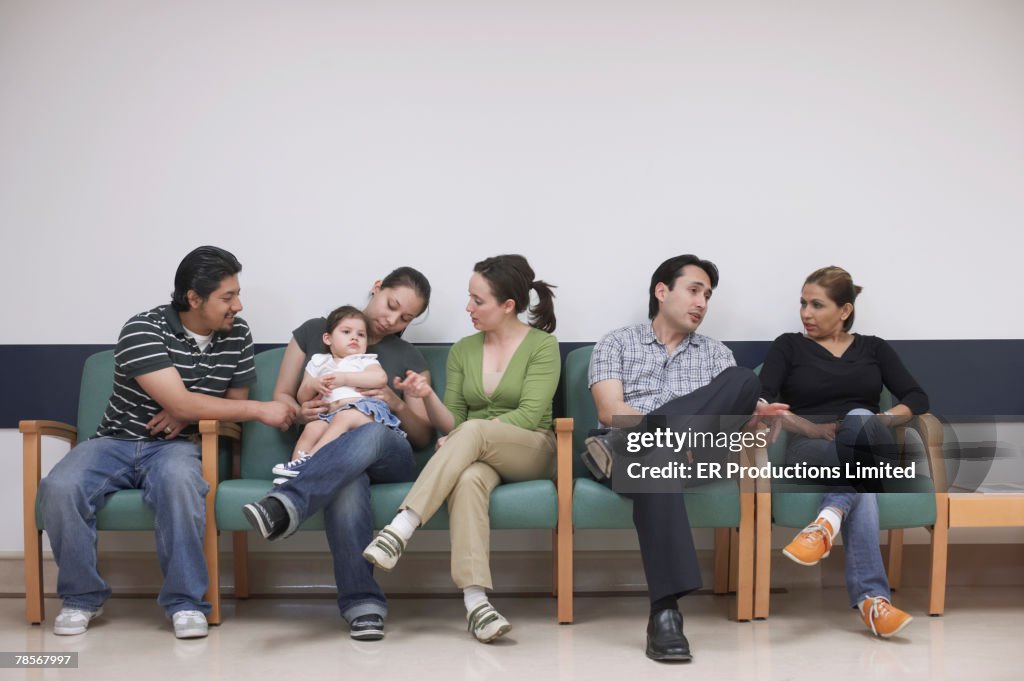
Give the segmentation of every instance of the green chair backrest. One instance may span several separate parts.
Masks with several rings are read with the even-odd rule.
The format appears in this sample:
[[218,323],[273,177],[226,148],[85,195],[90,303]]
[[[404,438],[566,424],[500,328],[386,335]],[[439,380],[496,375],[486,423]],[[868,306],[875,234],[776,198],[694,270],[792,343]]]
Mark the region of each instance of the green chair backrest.
[[578,456],[585,448],[584,442],[590,430],[599,427],[596,406],[589,389],[588,375],[591,356],[594,346],[590,345],[573,350],[566,357],[564,369],[565,375],[564,400],[566,416],[574,419],[573,442],[573,477],[592,477]]
[[[249,421],[242,424],[241,478],[272,479],[271,468],[278,463],[289,459],[299,432],[297,428],[292,428],[285,432],[256,421]],[[260,401],[271,401],[285,347],[259,352],[255,356],[257,380],[250,390],[249,399]]]
[[113,391],[114,371],[114,350],[108,350],[88,356],[83,368],[78,405],[76,426],[77,430],[77,442],[81,442],[95,435]]
[[[443,399],[446,386],[447,372],[447,361],[450,348],[449,344],[441,345],[417,346],[427,361],[431,376],[431,383],[436,394]],[[427,447],[415,452],[417,471],[421,470],[435,450],[434,444],[432,441]]]

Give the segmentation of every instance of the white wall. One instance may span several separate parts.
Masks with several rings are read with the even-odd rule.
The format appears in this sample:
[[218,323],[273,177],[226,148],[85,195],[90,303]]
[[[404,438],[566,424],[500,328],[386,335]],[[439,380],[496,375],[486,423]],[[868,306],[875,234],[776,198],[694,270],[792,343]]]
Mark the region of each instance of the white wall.
[[[500,252],[522,252],[558,290],[559,338],[591,342],[611,327],[644,318],[648,276],[661,259],[688,250],[717,261],[724,276],[703,331],[727,340],[764,340],[797,327],[796,300],[803,276],[820,265],[843,264],[865,287],[857,328],[891,338],[1024,338],[1018,268],[1024,197],[1024,4],[1013,0],[832,2],[733,0],[546,1],[204,2],[6,0],[0,7],[0,283],[6,303],[0,343],[112,343],[127,316],[166,300],[178,259],[201,242],[232,249],[242,259],[245,312],[259,342],[285,342],[296,323],[343,302],[361,302],[371,282],[401,263],[420,267],[437,291],[430,316],[407,334],[413,341],[451,341],[471,331],[461,307],[472,262]],[[0,483],[6,517],[21,517],[15,475]],[[0,552],[21,548],[16,522],[0,527]],[[0,444],[12,457],[19,440],[6,430]]]
[[891,338],[1015,338],[1024,335],[1016,273],[1024,199],[1024,6],[1015,1],[799,2],[641,0],[625,3],[584,0],[461,2],[69,2],[8,0],[0,6],[0,277],[9,297],[0,343],[110,343],[125,318],[166,299],[176,262],[193,246],[210,241],[235,251],[245,265],[243,283],[248,317],[260,342],[284,342],[296,322],[346,301],[360,302],[372,280],[399,263],[420,266],[439,292],[429,319],[409,334],[413,340],[450,341],[471,331],[461,307],[472,262],[499,252],[522,251],[559,290],[560,339],[595,340],[611,326],[644,317],[647,277],[663,256],[691,251],[719,262],[724,280],[704,329],[727,340],[766,339],[797,327],[796,300],[803,275],[831,262],[848,267],[865,287],[858,327]]

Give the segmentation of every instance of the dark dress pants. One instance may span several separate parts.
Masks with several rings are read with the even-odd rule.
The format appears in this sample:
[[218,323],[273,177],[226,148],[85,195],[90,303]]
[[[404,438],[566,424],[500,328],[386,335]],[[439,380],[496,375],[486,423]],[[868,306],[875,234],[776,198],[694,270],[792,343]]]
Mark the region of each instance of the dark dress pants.
[[[642,559],[651,602],[670,596],[680,597],[703,586],[683,492],[670,493],[635,493],[625,495],[633,500],[633,519],[638,535]],[[674,399],[654,411],[648,416],[693,417],[693,428],[716,428],[723,432],[735,432],[741,429],[755,409],[761,389],[759,379],[751,370],[740,367],[732,367],[723,371],[709,384],[684,396]],[[733,415],[733,418],[716,418],[720,415]]]

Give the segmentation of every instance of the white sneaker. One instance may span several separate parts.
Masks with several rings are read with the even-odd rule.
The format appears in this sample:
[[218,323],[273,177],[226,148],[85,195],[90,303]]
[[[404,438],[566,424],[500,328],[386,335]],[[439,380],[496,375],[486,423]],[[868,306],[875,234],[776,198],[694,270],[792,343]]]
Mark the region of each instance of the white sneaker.
[[490,643],[511,630],[511,625],[488,601],[476,606],[471,612],[467,613],[468,630],[481,642]]
[[362,553],[364,559],[385,571],[392,570],[401,556],[406,546],[406,542],[390,523],[384,527]]
[[185,610],[176,612],[172,616],[175,634],[176,638],[182,639],[207,637],[208,633],[208,624],[205,616],[202,612],[194,610]]
[[63,607],[55,619],[53,631],[55,635],[77,635],[85,633],[91,620],[101,615],[103,611],[101,607],[94,611],[68,607]]

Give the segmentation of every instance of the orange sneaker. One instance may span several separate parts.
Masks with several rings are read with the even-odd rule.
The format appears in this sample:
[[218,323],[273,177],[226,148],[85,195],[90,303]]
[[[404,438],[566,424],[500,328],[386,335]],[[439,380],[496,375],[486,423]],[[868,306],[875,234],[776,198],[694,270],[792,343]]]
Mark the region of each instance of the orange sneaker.
[[802,565],[809,566],[817,565],[820,560],[829,556],[833,541],[833,529],[830,523],[823,518],[818,518],[815,522],[809,525],[782,550],[785,556]]
[[874,597],[863,600],[860,604],[861,615],[866,626],[877,636],[884,638],[888,638],[895,635],[909,624],[913,618],[907,613],[893,606],[889,600],[883,597]]

